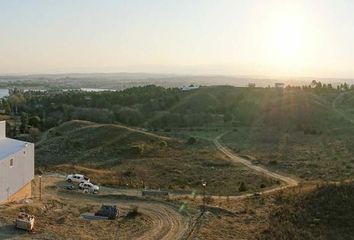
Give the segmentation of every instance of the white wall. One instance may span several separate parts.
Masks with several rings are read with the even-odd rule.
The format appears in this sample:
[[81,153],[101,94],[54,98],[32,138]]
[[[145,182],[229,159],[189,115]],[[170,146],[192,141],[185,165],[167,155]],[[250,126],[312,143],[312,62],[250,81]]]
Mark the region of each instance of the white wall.
[[[7,198],[15,193],[28,183],[34,178],[34,144],[28,143],[27,147],[25,147],[19,151],[9,156],[4,159],[0,159],[0,202],[4,202]],[[12,168],[10,165],[10,159],[13,159],[14,164]]]
[[3,138],[7,137],[6,136],[6,122],[4,121],[0,121],[0,139]]

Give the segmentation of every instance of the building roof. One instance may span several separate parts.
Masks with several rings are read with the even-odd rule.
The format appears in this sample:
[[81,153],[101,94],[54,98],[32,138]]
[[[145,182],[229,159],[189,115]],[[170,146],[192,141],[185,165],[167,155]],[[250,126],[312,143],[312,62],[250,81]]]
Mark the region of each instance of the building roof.
[[25,148],[29,143],[13,139],[7,138],[3,138],[1,139],[0,140],[0,161],[6,157],[7,157]]

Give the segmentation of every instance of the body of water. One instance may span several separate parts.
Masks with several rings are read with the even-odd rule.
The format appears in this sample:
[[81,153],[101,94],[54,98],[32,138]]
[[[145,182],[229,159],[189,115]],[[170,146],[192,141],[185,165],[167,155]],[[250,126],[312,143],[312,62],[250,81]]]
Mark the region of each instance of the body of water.
[[1,89],[0,87],[0,98],[1,98],[5,97],[9,95],[9,90],[7,89]]
[[106,89],[92,88],[82,88],[79,90],[89,92],[95,92],[110,91],[117,91],[113,89]]

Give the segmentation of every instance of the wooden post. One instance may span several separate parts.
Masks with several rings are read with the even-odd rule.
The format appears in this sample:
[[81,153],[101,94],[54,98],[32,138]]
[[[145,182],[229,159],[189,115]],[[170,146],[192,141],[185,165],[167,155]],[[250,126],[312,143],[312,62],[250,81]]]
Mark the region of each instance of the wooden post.
[[42,175],[39,175],[39,200],[42,201],[42,185],[41,187],[42,183]]
[[206,207],[206,187],[207,183],[205,182],[202,183],[203,189],[203,213],[205,211]]

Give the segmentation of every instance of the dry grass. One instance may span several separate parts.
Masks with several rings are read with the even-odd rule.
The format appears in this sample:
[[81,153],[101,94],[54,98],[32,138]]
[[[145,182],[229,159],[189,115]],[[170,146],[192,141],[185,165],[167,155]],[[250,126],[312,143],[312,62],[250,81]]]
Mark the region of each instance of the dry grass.
[[[119,204],[119,208],[121,217],[117,220],[113,221],[87,221],[80,219],[80,214],[88,212],[96,212],[100,207],[100,202],[94,199],[87,199],[79,195],[75,196],[64,197],[57,195],[56,190],[54,186],[55,182],[46,177],[43,182],[44,193],[42,202],[38,202],[38,185],[33,186],[35,200],[33,204],[8,204],[0,206],[0,237],[4,238],[17,237],[20,239],[107,239],[114,239],[116,235],[117,224],[119,224],[119,233],[120,239],[127,239],[141,235],[145,231],[151,229],[151,220],[149,216],[137,214],[133,217],[123,217],[134,209],[128,204]],[[17,230],[13,227],[13,222],[20,210],[36,216],[35,230],[35,234],[31,234]]]
[[235,131],[230,133],[222,139],[223,143],[230,147],[234,151],[241,155],[249,155],[254,157],[254,162],[264,165],[271,169],[295,175],[305,180],[316,180],[320,179],[326,181],[347,179],[351,177],[354,172],[354,153],[352,147],[354,140],[353,133],[353,128],[325,130],[314,134],[305,134],[304,131],[293,129],[286,131],[276,128],[240,127]]
[[[246,191],[250,192],[273,186],[278,182],[258,174],[254,173],[242,165],[232,163],[209,142],[201,142],[194,145],[189,145],[181,141],[163,137],[159,138],[156,134],[147,134],[143,132],[138,132],[117,126],[97,124],[79,121],[72,121],[52,130],[47,140],[36,149],[37,161],[37,166],[53,171],[65,173],[79,172],[89,176],[94,182],[109,186],[126,186],[136,188],[148,187],[153,189],[160,188],[189,193],[194,192],[199,193],[202,189],[201,182],[204,180],[208,182],[208,193],[223,195],[240,195],[239,186],[243,181],[246,185]],[[134,151],[129,147],[134,144],[138,144],[143,147],[142,153]],[[162,140],[167,144],[160,144]]]

